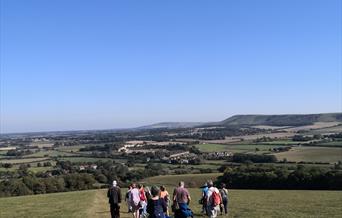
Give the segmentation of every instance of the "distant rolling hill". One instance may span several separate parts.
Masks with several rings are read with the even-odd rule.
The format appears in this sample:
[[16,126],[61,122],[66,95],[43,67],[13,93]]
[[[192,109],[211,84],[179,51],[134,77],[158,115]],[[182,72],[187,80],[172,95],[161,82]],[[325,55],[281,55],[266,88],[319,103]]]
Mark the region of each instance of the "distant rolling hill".
[[318,122],[338,122],[342,123],[342,113],[326,113],[324,114],[294,114],[272,115],[236,115],[222,121],[218,122],[203,123],[199,122],[168,122],[158,123],[137,128],[138,129],[160,129],[162,128],[167,129],[190,128],[198,127],[215,126],[255,126],[259,125],[274,126],[302,126],[311,125]]
[[141,130],[144,129],[156,129],[163,128],[167,129],[188,128],[202,127],[213,126],[255,126],[259,125],[272,126],[300,126],[311,125],[318,122],[338,122],[342,123],[342,113],[323,113],[319,114],[295,114],[273,115],[236,115],[222,121],[218,122],[210,122],[206,123],[202,122],[163,122],[150,125],[143,126],[135,129]]
[[153,125],[148,125],[137,128],[138,129],[158,129],[162,128],[169,129],[186,128],[191,128],[203,125],[205,123],[197,122],[160,122],[162,123],[151,124]]
[[215,123],[214,125],[226,126],[243,125],[254,126],[258,125],[281,126],[297,126],[310,125],[317,122],[342,122],[342,113],[327,113],[323,114],[298,114],[276,115],[236,115],[229,118],[220,122]]

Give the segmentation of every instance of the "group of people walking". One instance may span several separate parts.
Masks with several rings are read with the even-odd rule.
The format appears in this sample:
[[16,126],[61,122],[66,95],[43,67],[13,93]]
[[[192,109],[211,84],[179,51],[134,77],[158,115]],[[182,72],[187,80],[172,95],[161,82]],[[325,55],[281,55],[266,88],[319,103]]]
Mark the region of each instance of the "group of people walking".
[[[171,218],[169,208],[171,208],[175,218],[187,218],[194,217],[193,213],[189,206],[191,199],[190,192],[184,187],[184,183],[182,180],[174,190],[171,197],[164,186],[156,187],[158,186],[144,187],[143,185],[131,184],[126,192],[125,199],[128,208],[128,212],[133,214],[133,218]],[[210,179],[202,188],[202,197],[199,203],[203,205],[201,212],[207,214],[209,218],[215,218],[219,213],[219,212],[227,214],[228,192],[224,185],[222,186],[220,190],[215,187]],[[112,187],[108,188],[107,197],[109,198],[110,210],[112,218],[120,218],[121,191],[116,181],[113,181]]]
[[226,216],[228,213],[228,191],[225,184],[221,184],[221,188],[219,190],[218,188],[214,186],[213,182],[210,180],[202,186],[202,197],[200,201],[200,204],[202,204],[202,213],[208,214],[206,215],[211,218],[215,218],[220,213],[221,215],[225,214]]

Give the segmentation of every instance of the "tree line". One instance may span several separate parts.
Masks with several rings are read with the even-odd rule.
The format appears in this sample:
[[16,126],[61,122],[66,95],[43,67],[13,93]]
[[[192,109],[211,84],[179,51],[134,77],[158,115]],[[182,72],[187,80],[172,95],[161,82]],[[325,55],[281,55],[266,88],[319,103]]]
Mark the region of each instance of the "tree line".
[[222,176],[218,178],[218,184],[225,183],[229,188],[246,189],[299,189],[322,190],[342,190],[342,170],[338,166],[333,169],[327,169],[319,167],[311,167],[299,165],[294,169],[282,166],[281,167],[271,166],[257,166],[243,165],[245,166],[233,167],[226,167]]
[[[19,169],[17,173],[10,174],[8,178],[6,178],[0,182],[0,197],[14,196],[50,193],[71,191],[91,189],[109,185],[113,180],[117,180],[120,184],[125,185],[133,181],[138,181],[144,178],[155,176],[166,173],[159,164],[148,164],[144,169],[134,170],[129,170],[128,167],[122,164],[111,161],[99,161],[95,163],[87,163],[90,165],[92,164],[98,167],[95,169],[90,167],[80,171],[79,165],[74,164],[69,161],[60,161],[56,163],[56,168],[51,171],[35,173],[30,172],[25,169]],[[101,184],[96,186],[95,184]]]

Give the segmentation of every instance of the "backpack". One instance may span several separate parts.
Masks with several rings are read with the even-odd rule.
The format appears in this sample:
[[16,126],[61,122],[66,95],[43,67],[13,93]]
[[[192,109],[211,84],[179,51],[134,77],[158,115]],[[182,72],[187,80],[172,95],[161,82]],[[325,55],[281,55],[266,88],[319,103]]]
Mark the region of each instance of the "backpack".
[[221,192],[222,199],[228,199],[228,194],[226,189],[222,189]]
[[221,203],[221,197],[219,193],[215,191],[212,193],[211,199],[212,197],[212,205],[215,206],[220,205]]

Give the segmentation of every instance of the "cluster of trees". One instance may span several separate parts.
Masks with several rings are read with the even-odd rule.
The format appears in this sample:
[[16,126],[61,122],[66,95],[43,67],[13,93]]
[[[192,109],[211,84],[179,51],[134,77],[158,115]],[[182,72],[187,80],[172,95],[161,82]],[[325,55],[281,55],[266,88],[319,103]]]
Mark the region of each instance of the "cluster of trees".
[[40,161],[38,164],[37,162],[37,167],[48,167],[52,166],[51,162],[44,162],[43,165]]
[[55,147],[68,146],[74,146],[80,144],[78,141],[56,141],[53,146]]
[[0,141],[2,145],[1,147],[24,147],[32,143],[32,139],[28,138],[12,138],[11,136],[7,135],[2,135],[2,138],[1,136]]
[[235,153],[232,158],[233,163],[234,162],[241,163],[250,163],[248,162],[255,163],[272,163],[277,162],[277,158],[273,155],[255,154],[251,154]]
[[[293,136],[292,140],[295,141],[302,142],[301,144],[305,146],[306,145],[312,146],[313,145],[321,145],[322,142],[324,146],[324,143],[334,141],[342,141],[342,133],[337,133],[335,134],[329,134],[325,135],[317,134],[310,136],[312,135],[297,135]],[[334,146],[338,147],[341,145],[328,145],[330,146]]]
[[328,136],[327,137],[335,139],[342,139],[342,132],[339,133],[326,135]]
[[19,179],[15,179],[7,180],[0,182],[0,197],[11,196],[15,196],[35,194],[39,194],[59,192],[68,191],[80,190],[84,190],[93,188],[93,184],[96,182],[93,176],[87,174],[83,174],[76,173],[54,177],[44,178],[38,178],[33,175],[28,175],[23,177]]
[[190,137],[188,138],[192,138],[202,140],[224,140],[225,138],[225,133],[223,132],[216,132],[210,131],[212,132],[207,132],[194,134]]
[[97,145],[87,146],[83,148],[80,148],[81,153],[83,151],[98,151],[111,153],[113,150],[117,150],[122,146],[118,144],[105,144],[104,146],[102,145]]
[[[80,171],[79,166],[68,161],[60,161],[56,163],[56,168],[49,172],[41,172],[36,174],[30,173],[25,169],[20,170],[20,175],[6,179],[0,182],[0,197],[9,196],[13,196],[59,192],[82,190],[97,188],[94,184],[102,184],[106,186],[116,179],[121,184],[127,184],[133,181],[137,181],[147,177],[155,176],[167,173],[160,164],[148,164],[144,169],[136,170],[129,170],[127,166],[111,161],[104,162],[100,161],[96,162],[97,168],[87,168],[86,170]],[[94,163],[88,163],[89,165]]]
[[290,146],[282,146],[280,147],[270,148],[269,151],[278,152],[285,152],[291,150],[292,147]]
[[292,137],[292,141],[301,142],[305,142],[310,141],[314,139],[318,139],[320,138],[315,138],[310,136],[300,135],[296,135]]
[[27,155],[33,154],[33,151],[31,150],[9,150],[8,152],[7,150],[6,156],[15,156],[17,157]]
[[264,136],[259,138],[258,138],[255,140],[253,141],[257,143],[262,142],[269,142],[275,140],[269,137]]
[[148,135],[139,137],[139,140],[148,141],[153,141],[160,142],[169,141],[173,138],[171,136],[160,134],[155,134],[153,135]]
[[102,133],[91,133],[84,135],[85,134],[80,135],[64,136],[59,136],[45,137],[48,139],[55,141],[54,145],[55,147],[66,146],[72,146],[82,144],[97,144],[106,143],[119,142],[123,142],[124,140],[123,138],[118,136],[118,134],[114,133],[108,133],[104,132]]
[[295,169],[290,169],[285,167],[265,166],[247,166],[249,165],[233,168],[227,167],[224,172],[223,176],[219,177],[217,182],[227,184],[231,188],[254,189],[305,189],[328,190],[342,190],[342,171],[337,169],[327,169],[316,167],[306,167],[302,165],[298,165]]
[[[143,146],[143,149],[155,149],[153,150],[163,149],[169,151],[189,151],[190,153],[201,154],[200,150],[195,146],[190,144],[179,144],[171,143],[167,145],[150,144],[146,145]],[[139,149],[141,149],[141,147],[136,148]],[[134,150],[134,148],[130,148],[133,150]],[[168,155],[163,155],[166,156]]]
[[13,166],[13,164],[11,163],[1,163],[0,161],[0,169],[1,167],[6,168],[12,168]]

